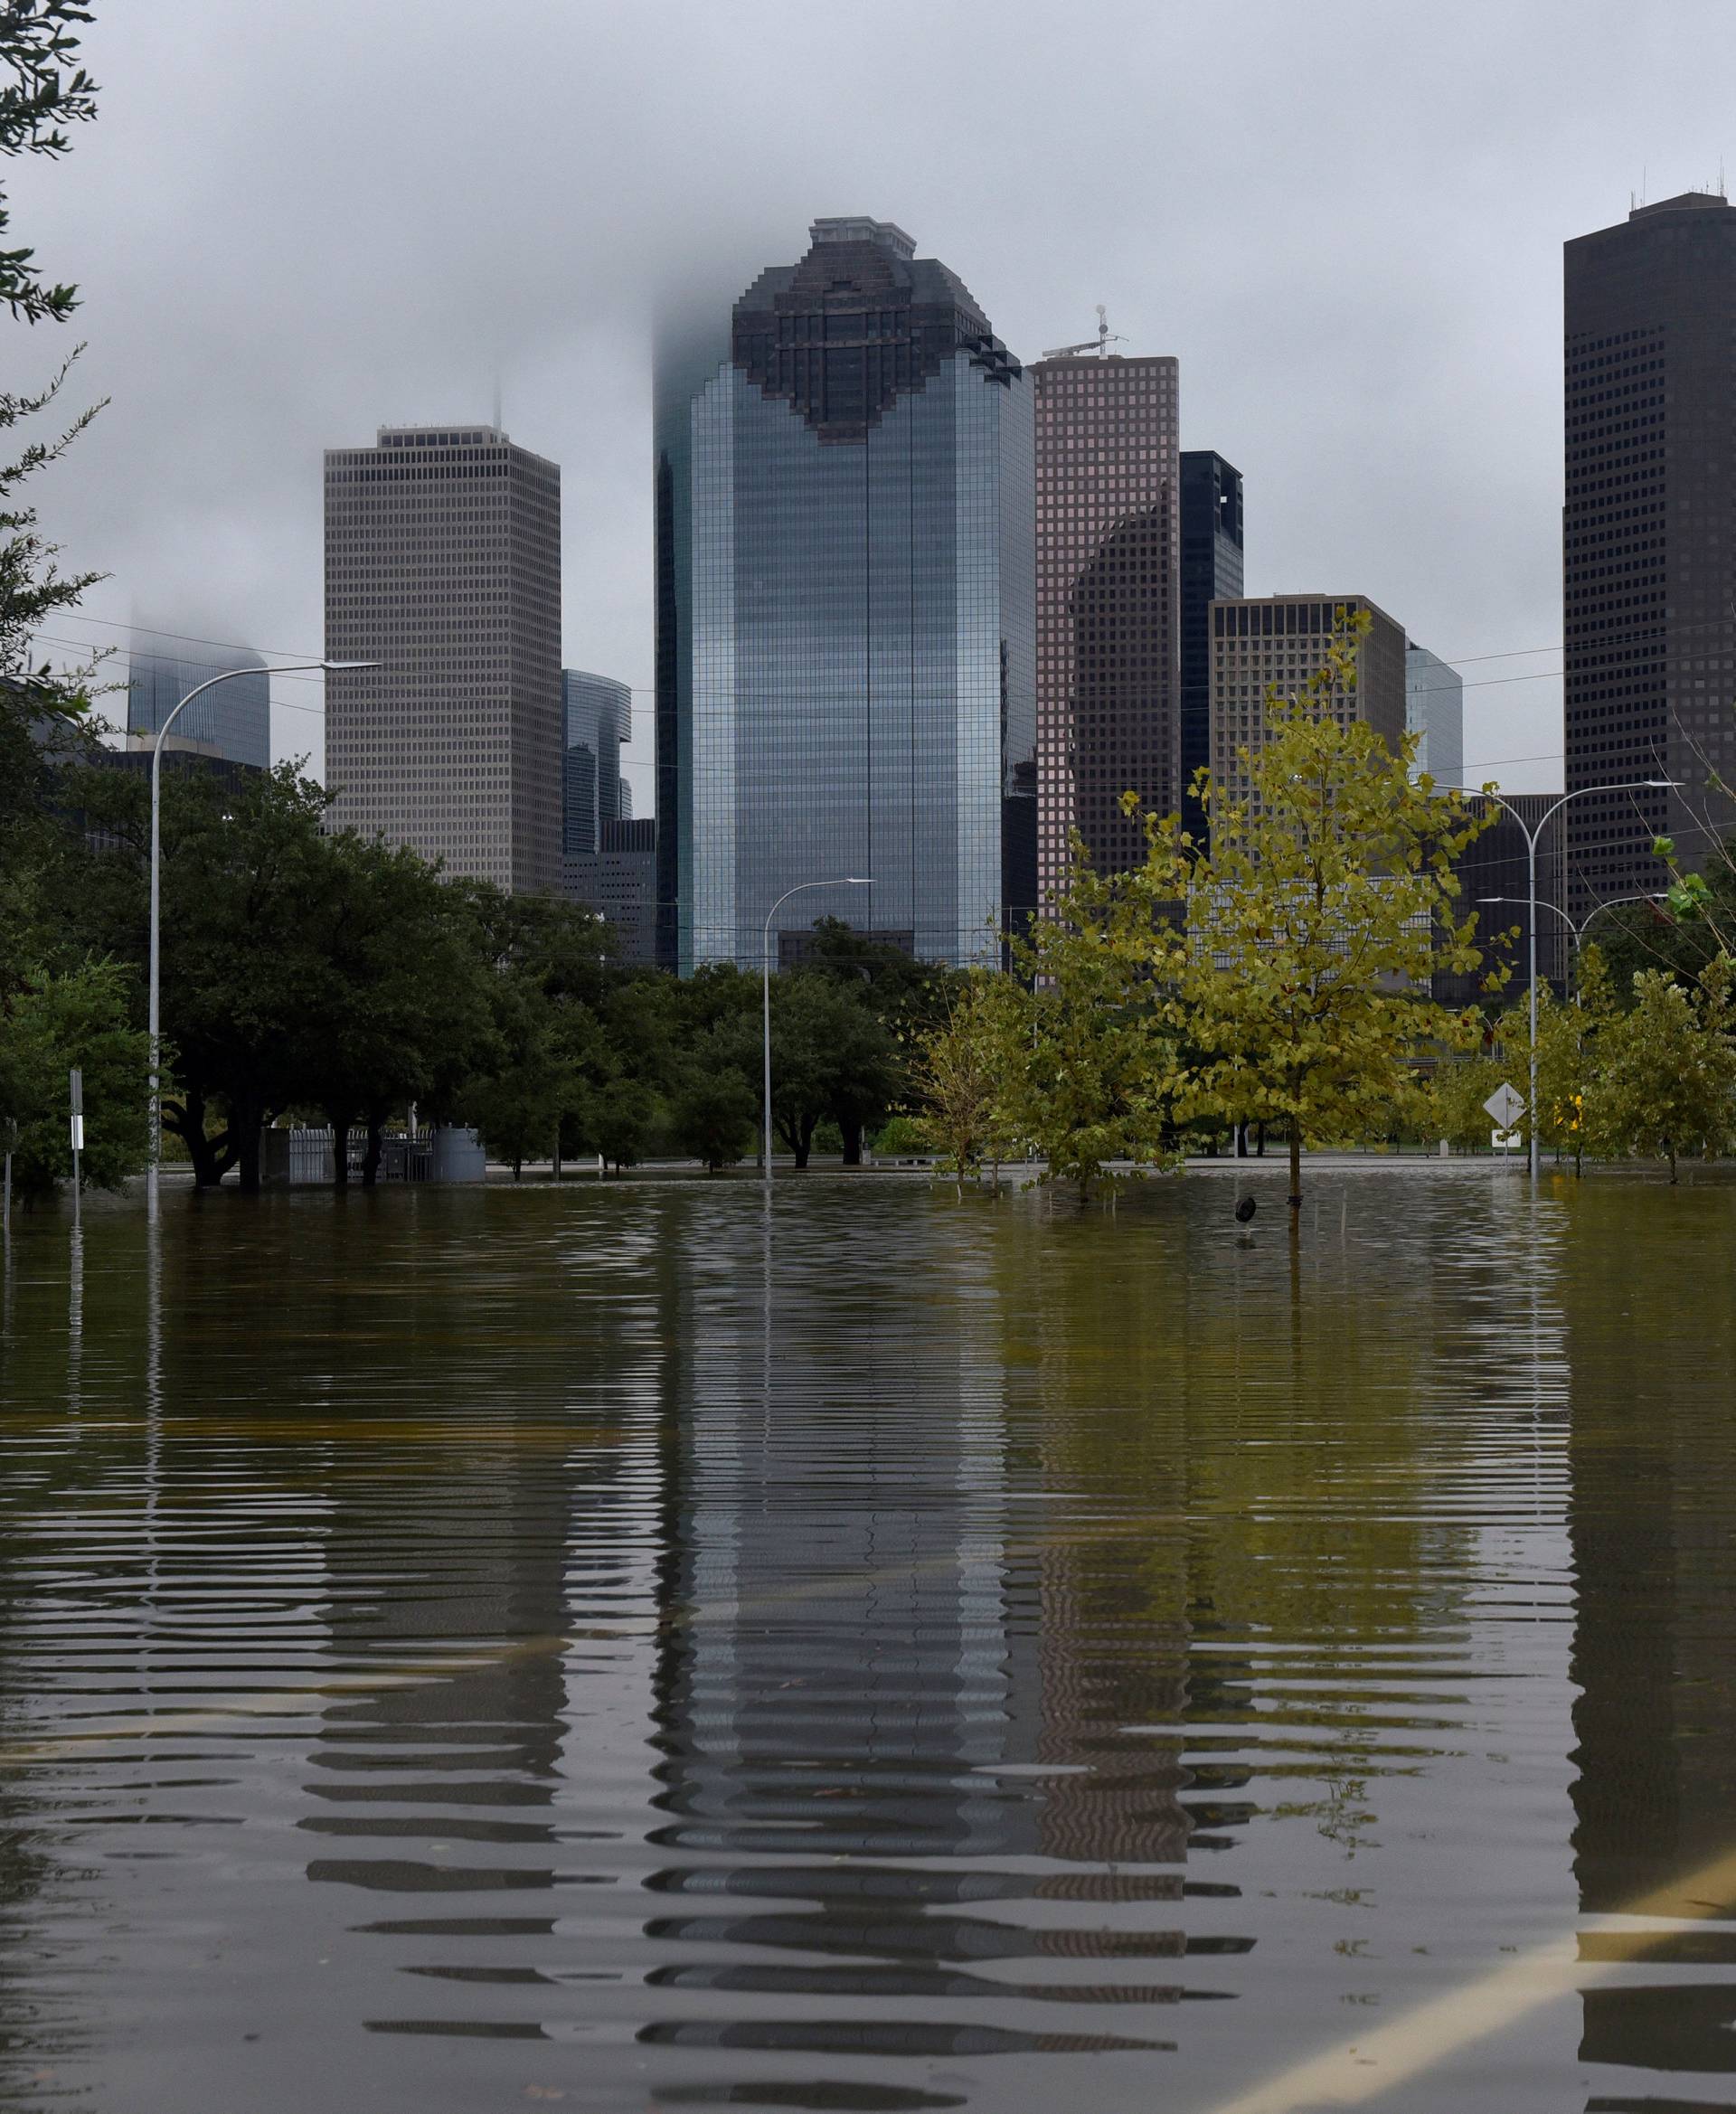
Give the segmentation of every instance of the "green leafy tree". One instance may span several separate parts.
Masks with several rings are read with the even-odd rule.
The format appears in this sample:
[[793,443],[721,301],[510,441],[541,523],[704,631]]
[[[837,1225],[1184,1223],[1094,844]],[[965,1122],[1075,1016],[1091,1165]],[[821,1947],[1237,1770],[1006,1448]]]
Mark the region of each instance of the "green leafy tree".
[[415,1104],[438,1116],[455,1105],[465,1081],[500,1053],[492,1003],[495,984],[469,899],[444,885],[437,871],[411,851],[344,833],[326,840],[316,888],[304,905],[305,926],[319,967],[297,1020],[289,1062],[296,1099],[316,1106],[334,1132],[335,1179],[346,1184],[348,1152],[338,1146],[359,1121],[368,1134],[361,1170],[364,1186],[376,1180],[386,1119]]
[[562,1118],[579,1099],[574,1067],[556,1005],[532,977],[504,973],[496,976],[491,994],[495,1033],[494,1061],[486,1072],[468,1082],[465,1103],[491,1155],[510,1164],[516,1180],[525,1161],[548,1155],[559,1137]]
[[617,1173],[637,1164],[646,1156],[660,1117],[660,1102],[651,1088],[641,1079],[618,1074],[609,1079],[588,1096],[583,1119],[583,1137]]
[[[165,774],[163,788],[162,1012],[165,1045],[164,1125],[185,1143],[199,1184],[211,1185],[234,1166],[245,1190],[259,1187],[260,1130],[279,1113],[312,1098],[298,1068],[307,1015],[327,987],[328,966],[311,908],[325,900],[334,851],[324,826],[329,801],[323,788],[286,766],[231,786],[198,769]],[[94,943],[134,965],[142,984],[147,939],[149,795],[146,782],[130,775],[92,768],[69,779],[69,795],[105,845],[90,862],[88,897],[79,912]]]
[[851,1037],[849,1058],[832,1097],[831,1114],[840,1131],[844,1165],[860,1165],[864,1137],[892,1114],[912,1110],[916,1099],[910,1065],[924,1037],[945,1022],[963,973],[915,958],[911,954],[833,918],[822,918],[813,927],[813,942],[804,971],[831,977],[861,1004]]
[[[0,14],[0,158],[29,155],[56,159],[70,150],[66,125],[89,121],[96,113],[97,85],[76,61],[80,42],[75,31],[93,19],[89,8],[71,0],[5,0]],[[16,320],[64,320],[78,304],[76,288],[44,280],[32,247],[0,248],[0,297]],[[11,234],[10,210],[0,192],[0,244]]]
[[[51,761],[89,739],[81,731],[90,670],[68,679],[33,661],[33,632],[54,611],[72,605],[99,575],[61,575],[55,548],[40,535],[35,511],[19,496],[24,483],[61,456],[96,413],[94,407],[45,437],[23,440],[16,429],[52,407],[72,363],[69,357],[39,389],[0,389],[0,996],[53,952],[54,873],[60,838],[42,792]],[[66,126],[89,120],[95,113],[96,87],[77,62],[77,27],[90,19],[88,10],[67,0],[0,0],[0,160],[61,156],[71,146]],[[0,189],[0,297],[15,323],[61,322],[77,304],[76,288],[45,279],[29,246],[12,246],[9,204]]]
[[1698,991],[1689,991],[1661,970],[1642,971],[1634,979],[1632,1009],[1616,1015],[1601,1032],[1601,1062],[1591,1098],[1590,1129],[1609,1151],[1665,1158],[1673,1184],[1677,1181],[1679,1156],[1684,1153],[1712,1156],[1726,1149],[1736,1128],[1736,1047],[1732,1046],[1730,958],[1722,956],[1707,968]]
[[587,910],[552,898],[513,896],[475,882],[459,885],[477,920],[483,954],[495,966],[488,990],[495,1026],[490,1061],[463,1089],[460,1098],[493,1153],[511,1163],[516,1178],[525,1161],[552,1154],[581,1123],[599,1071],[602,1036],[598,1010],[609,983],[607,935],[601,920]]
[[[838,1126],[845,1164],[860,1164],[863,1137],[908,1090],[906,1073],[893,1033],[878,1012],[874,988],[863,979],[846,979],[821,969],[805,968],[773,980],[771,1021],[774,1130],[789,1148],[798,1169],[807,1166],[816,1130],[828,1117]],[[757,1068],[760,1030],[755,1024],[754,1062],[741,1065],[750,1075]]]
[[82,1071],[85,1135],[80,1174],[88,1184],[114,1189],[144,1166],[147,1147],[148,1039],[130,1023],[127,978],[118,964],[90,960],[68,970],[29,972],[0,999],[0,1132],[14,1137],[14,1179],[26,1198],[45,1194],[71,1173],[69,1072],[75,1066]]
[[671,1112],[671,1133],[678,1150],[702,1160],[708,1172],[714,1173],[741,1158],[752,1134],[757,1102],[751,1085],[731,1063],[724,1049],[699,1046],[675,1094]]

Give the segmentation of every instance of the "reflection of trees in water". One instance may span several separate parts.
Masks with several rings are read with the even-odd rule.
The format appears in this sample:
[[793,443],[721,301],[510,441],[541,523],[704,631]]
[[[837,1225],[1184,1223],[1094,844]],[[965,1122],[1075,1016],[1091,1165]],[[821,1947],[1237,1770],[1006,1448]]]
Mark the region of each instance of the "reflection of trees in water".
[[[1705,1868],[1736,1850],[1736,1653],[1731,1612],[1736,1436],[1729,1400],[1736,1357],[1736,1314],[1727,1291],[1736,1194],[1724,1186],[1675,1191],[1591,1181],[1573,1194],[1561,1273],[1572,1361],[1571,1532],[1578,1591],[1571,1673],[1576,1684],[1575,1868],[1584,1911],[1606,1912],[1683,1880],[1680,1916],[1736,1915],[1736,1894],[1710,1900]],[[1651,1963],[1718,1963],[1716,1981],[1640,1987],[1658,1976],[1639,1967],[1585,1996],[1585,2059],[1728,2076],[1736,2071],[1736,1993],[1726,1978],[1736,1952],[1728,1931],[1686,1931],[1647,1952]]]
[[97,1813],[112,1791],[130,1792],[131,1762],[115,1769],[101,1744],[61,1753],[52,1744],[58,1725],[77,1729],[92,1645],[102,1654],[123,1714],[136,1706],[125,1685],[128,1666],[147,1687],[138,1609],[148,1600],[152,1555],[141,1515],[153,1448],[136,1380],[147,1324],[136,1224],[93,1210],[75,1247],[64,1221],[47,1215],[14,1237],[0,1288],[0,1438],[6,1465],[0,1477],[0,1748],[43,1743],[41,1758],[0,1769],[0,2100],[9,2109],[56,2104],[73,2092],[73,2066],[92,2038],[89,2013],[66,1982],[44,1984],[44,1965],[77,1953],[80,1924],[98,1943],[114,1876],[84,1836],[76,1845],[63,1815],[74,1784],[86,1809]]

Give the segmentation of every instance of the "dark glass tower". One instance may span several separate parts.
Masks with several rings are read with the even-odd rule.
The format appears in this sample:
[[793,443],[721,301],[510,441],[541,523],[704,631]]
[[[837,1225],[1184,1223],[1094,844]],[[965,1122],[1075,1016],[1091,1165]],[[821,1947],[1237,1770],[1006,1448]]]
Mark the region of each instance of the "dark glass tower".
[[1722,196],[1694,193],[1634,210],[1626,222],[1565,244],[1565,503],[1563,523],[1566,787],[1569,791],[1653,778],[1682,780],[1680,792],[1595,793],[1567,807],[1570,892],[1577,916],[1594,903],[1658,889],[1665,875],[1649,853],[1653,835],[1668,830],[1687,863],[1702,864],[1711,836],[1736,821],[1736,808],[1708,780],[1736,781],[1736,517],[1731,516],[1736,470],[1736,213]]
[[765,270],[733,306],[727,341],[707,343],[705,327],[660,339],[656,412],[657,714],[659,959],[686,973],[710,961],[760,962],[764,921],[786,890],[847,874],[873,876],[873,888],[797,896],[776,918],[777,930],[801,930],[829,912],[938,960],[995,963],[1003,907],[1003,806],[1028,793],[1034,745],[1033,518],[1031,417],[1025,379],[958,277],[887,223],[853,218],[816,222],[802,261]]
[[630,733],[631,693],[628,685],[614,678],[565,668],[561,672],[564,753],[562,854],[568,859],[598,851],[603,830],[621,817],[620,749]]
[[1180,666],[1180,782],[1184,796],[1197,770],[1210,763],[1211,751],[1212,633],[1209,609],[1213,599],[1239,599],[1244,592],[1243,526],[1243,486],[1241,474],[1213,451],[1183,451],[1180,456],[1179,605]]

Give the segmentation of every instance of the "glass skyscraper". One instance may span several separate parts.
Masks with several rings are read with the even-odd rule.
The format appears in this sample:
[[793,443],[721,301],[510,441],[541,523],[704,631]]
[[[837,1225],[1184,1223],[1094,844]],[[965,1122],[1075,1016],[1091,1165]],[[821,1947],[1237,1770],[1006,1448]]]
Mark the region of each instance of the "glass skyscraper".
[[224,671],[244,667],[253,672],[222,684],[192,704],[175,721],[164,746],[266,769],[270,762],[270,681],[262,657],[250,649],[220,646],[158,632],[140,632],[132,637],[128,656],[127,732],[131,747],[148,748],[165,720],[187,694]]
[[727,341],[699,329],[659,339],[656,438],[658,958],[685,973],[711,961],[760,962],[764,922],[778,898],[801,882],[872,875],[873,888],[799,894],[776,916],[776,930],[796,933],[830,913],[934,960],[992,964],[1000,958],[1005,804],[1031,796],[1034,736],[1034,525],[1032,421],[1027,381],[959,278],[891,224],[855,218],[816,222],[802,261],[765,270],[733,306]]
[[561,683],[564,741],[562,854],[569,858],[596,852],[604,828],[622,816],[619,753],[630,732],[631,693],[628,685],[616,679],[579,670],[562,669]]

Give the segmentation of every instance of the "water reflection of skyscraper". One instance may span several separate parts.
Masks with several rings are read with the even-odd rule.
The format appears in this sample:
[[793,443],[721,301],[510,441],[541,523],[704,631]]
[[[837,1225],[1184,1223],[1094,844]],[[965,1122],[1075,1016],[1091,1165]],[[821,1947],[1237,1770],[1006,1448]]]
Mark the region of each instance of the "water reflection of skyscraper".
[[[1709,1295],[1700,1265],[1710,1222],[1728,1219],[1728,1190],[1637,1194],[1631,1188],[1588,1184],[1576,1201],[1561,1279],[1570,1321],[1573,1371],[1571,1519],[1577,1594],[1572,1675],[1578,1684],[1575,1863],[1583,1912],[1607,1915],[1662,1890],[1683,1927],[1647,1943],[1640,1958],[1586,1994],[1582,2059],[1637,2069],[1736,2075],[1735,1897],[1710,1898],[1707,1873],[1736,1845],[1736,1685],[1729,1611],[1731,1503],[1736,1497],[1736,1430],[1729,1413],[1726,1376],[1736,1369],[1736,1320],[1728,1299]],[[1580,1956],[1590,1961],[1636,1958],[1625,1933],[1583,1932]],[[1637,1239],[1634,1214],[1650,1202],[1657,1218]],[[1694,1982],[1678,1970],[1698,1965],[1712,1971]]]
[[[1067,1588],[1042,1510],[1020,1502],[1043,1411],[1033,1373],[1006,1361],[1006,1317],[993,1265],[1000,1228],[962,1217],[956,1243],[881,1219],[860,1247],[842,1213],[832,1241],[772,1249],[769,1296],[756,1307],[702,1284],[663,1335],[687,1346],[671,1399],[666,1542],[674,1551],[658,1709],[667,1866],[652,1883],[671,1902],[646,1932],[668,1956],[653,1987],[803,1999],[782,2019],[738,2005],[727,2021],[676,2013],[644,2035],[669,2046],[824,2052],[834,2058],[1157,2045],[1127,2005],[1172,2002],[1182,1991],[1132,1965],[1181,1955],[1185,1941],[1161,1904],[1180,1899],[1181,1877],[1106,1867],[1137,1841],[1143,1862],[1169,1853],[1174,1831],[1135,1826],[1117,1798],[1079,1804],[1066,1786],[1091,1769],[1090,1666],[1069,1671]],[[1112,2021],[1079,2007],[1114,2003]]]

